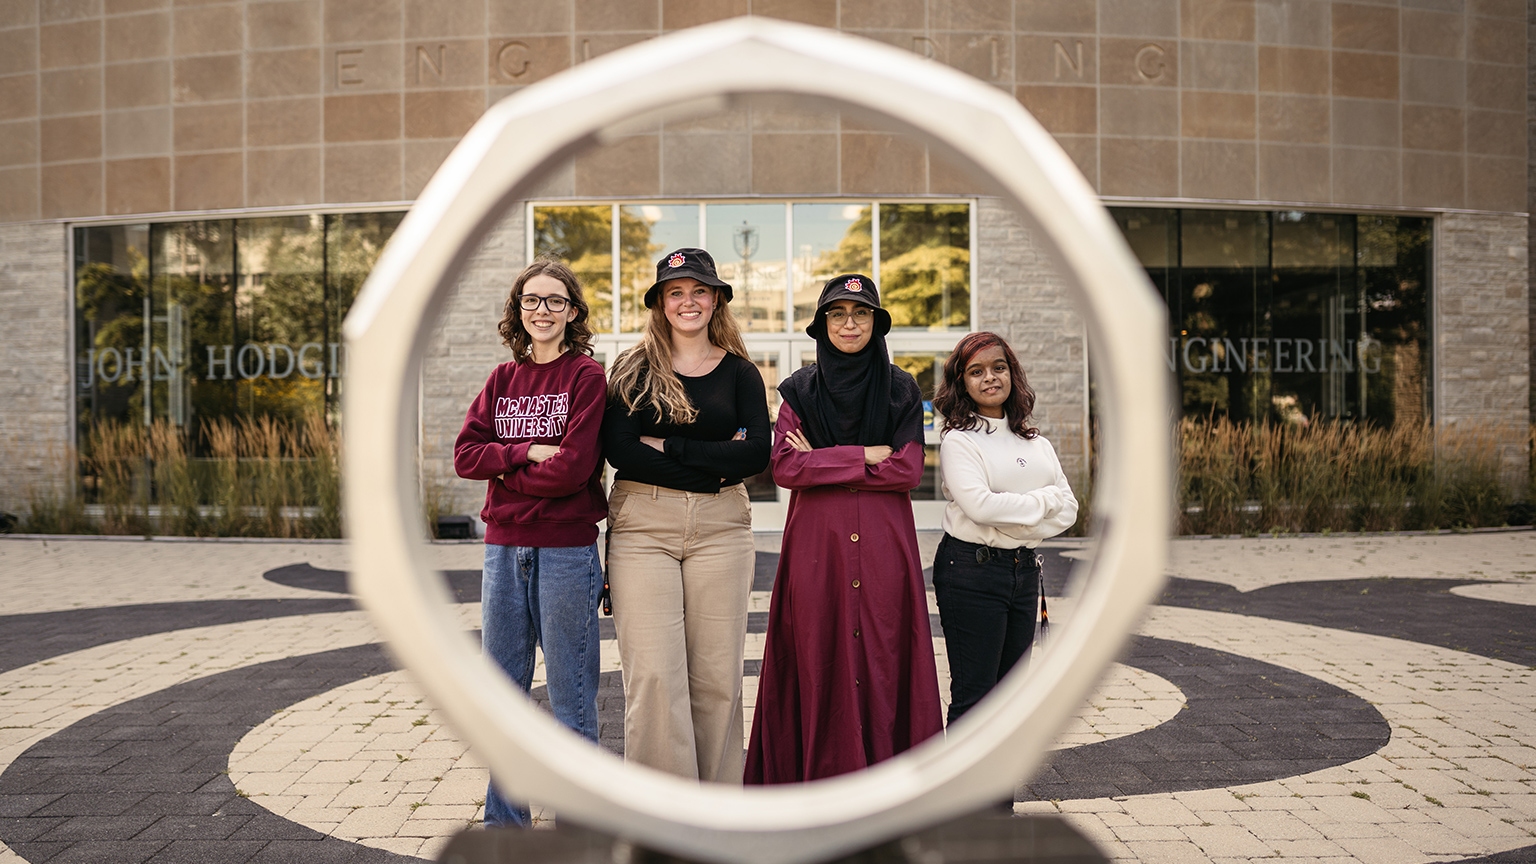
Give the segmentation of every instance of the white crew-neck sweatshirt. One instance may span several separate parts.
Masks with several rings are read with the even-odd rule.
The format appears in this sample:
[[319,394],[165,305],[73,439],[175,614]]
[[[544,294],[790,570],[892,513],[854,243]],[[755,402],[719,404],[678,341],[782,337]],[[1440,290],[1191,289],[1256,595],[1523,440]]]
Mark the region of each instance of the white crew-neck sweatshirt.
[[1028,440],[1009,431],[1005,420],[979,417],[985,426],[974,430],[945,432],[940,449],[940,472],[944,496],[948,499],[942,522],[944,531],[958,540],[1000,548],[1035,547],[1043,540],[1058,535],[1075,523],[1079,506],[1052,446],[1042,435]]

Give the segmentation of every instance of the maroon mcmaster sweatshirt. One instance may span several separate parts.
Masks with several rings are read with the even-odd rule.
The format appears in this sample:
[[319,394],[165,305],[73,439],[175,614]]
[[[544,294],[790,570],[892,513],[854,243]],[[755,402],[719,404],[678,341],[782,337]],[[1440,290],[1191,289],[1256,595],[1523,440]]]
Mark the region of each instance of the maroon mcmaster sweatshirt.
[[[509,362],[498,365],[469,409],[454,449],[455,469],[460,477],[488,481],[486,504],[480,515],[486,524],[486,544],[511,546],[566,547],[591,545],[598,537],[597,523],[608,516],[601,481],[603,466],[600,438],[606,390],[603,366],[587,355],[567,351],[551,363]],[[537,464],[528,460],[529,444],[559,445],[559,454]]]

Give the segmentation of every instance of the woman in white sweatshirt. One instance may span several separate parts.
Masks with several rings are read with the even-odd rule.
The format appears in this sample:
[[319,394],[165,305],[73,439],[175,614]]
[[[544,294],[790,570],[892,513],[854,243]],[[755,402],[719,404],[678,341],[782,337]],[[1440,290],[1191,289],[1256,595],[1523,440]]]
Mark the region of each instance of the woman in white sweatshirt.
[[979,701],[1028,651],[1035,635],[1041,578],[1036,545],[1074,525],[1079,508],[1052,445],[1029,424],[1036,399],[1013,351],[999,335],[980,331],[961,340],[947,361],[933,407],[945,417],[939,468],[947,504],[943,519],[944,534],[934,560],[933,579],[951,673],[951,699],[947,722],[952,723]]

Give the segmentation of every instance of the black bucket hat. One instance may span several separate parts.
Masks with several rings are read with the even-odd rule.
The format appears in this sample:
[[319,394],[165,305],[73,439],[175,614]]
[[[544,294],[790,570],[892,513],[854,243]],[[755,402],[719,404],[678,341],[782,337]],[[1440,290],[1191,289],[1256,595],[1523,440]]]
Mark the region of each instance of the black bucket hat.
[[873,280],[861,274],[845,274],[833,278],[826,283],[819,298],[815,315],[805,330],[806,334],[818,339],[825,334],[825,310],[831,303],[846,299],[875,309],[876,328],[875,335],[884,336],[890,331],[892,322],[890,314],[880,306],[878,289]]
[[719,289],[725,302],[730,302],[733,296],[732,287],[720,279],[717,274],[715,261],[706,250],[695,248],[680,248],[661,258],[656,265],[656,282],[649,288],[644,296],[644,306],[648,309],[654,306],[661,287],[665,282],[681,278],[692,278],[703,284]]

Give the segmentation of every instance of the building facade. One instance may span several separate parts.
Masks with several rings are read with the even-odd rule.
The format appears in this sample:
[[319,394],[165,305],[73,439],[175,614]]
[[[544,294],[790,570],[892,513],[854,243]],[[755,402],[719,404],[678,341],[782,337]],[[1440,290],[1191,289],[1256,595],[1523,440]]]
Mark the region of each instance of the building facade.
[[[1188,413],[1288,421],[1311,416],[1528,428],[1531,414],[1527,5],[1515,0],[687,0],[17,0],[0,5],[0,349],[6,360],[0,382],[0,510],[23,507],[27,489],[76,482],[68,455],[91,422],[166,422],[194,431],[206,419],[335,410],[346,372],[336,328],[379,248],[437,166],[487,106],[579,62],[667,32],[747,13],[782,18],[876,39],[965,72],[1013,94],[1052,133],[1111,209],[1172,313],[1167,360]],[[424,476],[465,513],[476,509],[477,489],[452,479],[447,454],[467,406],[493,365],[509,358],[494,334],[510,281],[534,254],[557,254],[574,263],[592,296],[604,361],[634,342],[655,256],[670,247],[705,244],[737,287],[736,313],[770,389],[812,350],[801,330],[821,280],[846,269],[872,274],[893,306],[895,359],[931,387],[937,365],[966,331],[995,329],[1015,344],[1039,398],[1038,423],[1081,477],[1093,418],[1089,347],[1067,283],[1047,265],[1015,213],[921,143],[870,118],[779,99],[709,116],[644,120],[557,170],[486,239],[439,323],[421,383],[420,422]],[[782,519],[783,495],[762,479],[753,487],[760,527]],[[931,477],[914,495],[920,522],[935,524],[941,503]],[[1505,453],[1511,466],[1525,458],[1513,434]]]

